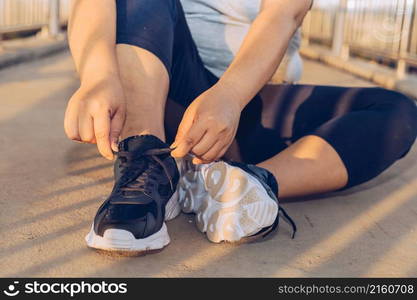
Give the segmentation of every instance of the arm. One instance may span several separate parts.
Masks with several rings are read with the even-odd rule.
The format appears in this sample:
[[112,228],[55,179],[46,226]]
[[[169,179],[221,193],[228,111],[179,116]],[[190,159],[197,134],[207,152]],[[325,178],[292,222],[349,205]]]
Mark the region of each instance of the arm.
[[235,58],[227,70],[216,84],[193,101],[186,111],[179,127],[175,141],[171,147],[177,148],[171,154],[175,157],[182,157],[191,152],[197,156],[193,163],[210,162],[223,156],[235,137],[239,123],[240,113],[248,103],[270,79],[283,58],[293,35],[302,22],[305,15],[311,7],[312,0],[263,0],[260,14],[256,18]]
[[117,76],[117,68],[115,50],[115,31],[116,17],[115,0],[72,0],[68,28],[69,45],[76,67],[77,71],[80,75],[81,83],[88,82],[92,80],[100,80],[100,78],[107,76]]
[[81,82],[81,86],[69,101],[65,117],[65,132],[70,139],[92,143],[96,143],[101,154],[108,159],[113,159],[112,147],[115,151],[115,145],[123,125],[124,117],[124,106],[123,93],[118,73],[118,67],[116,59],[115,47],[116,15],[115,0],[72,0],[68,32],[70,48]]
[[271,78],[281,62],[285,54],[291,39],[297,29],[301,24],[304,17],[312,5],[312,0],[263,0],[260,14],[257,17],[253,23],[243,43],[234,60],[220,80],[217,85],[219,89],[232,89],[234,95],[232,99],[238,102],[242,109]]

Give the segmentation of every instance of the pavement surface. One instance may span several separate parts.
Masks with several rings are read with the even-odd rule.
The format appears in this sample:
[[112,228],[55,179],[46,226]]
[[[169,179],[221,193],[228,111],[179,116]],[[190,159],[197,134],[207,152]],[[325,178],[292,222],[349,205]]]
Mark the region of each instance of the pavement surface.
[[32,61],[58,53],[68,48],[68,44],[64,34],[60,34],[55,38],[43,37],[39,34],[36,36],[31,36],[31,37],[8,40],[1,41],[0,48],[0,69],[17,64]]
[[[211,244],[195,227],[192,216],[183,214],[167,224],[172,242],[165,250],[157,254],[134,258],[105,256],[87,248],[84,239],[96,210],[112,188],[112,164],[100,157],[94,146],[74,143],[66,139],[63,130],[63,116],[67,100],[77,87],[78,83],[70,56],[65,52],[55,56],[5,69],[0,72],[0,149],[0,237],[0,276],[41,276],[168,277],[184,276],[191,277],[213,276],[222,277],[337,276],[417,276],[417,150],[415,146],[410,154],[376,179],[345,192],[294,200],[283,205],[298,224],[299,230],[295,240],[290,239],[290,228],[283,222],[278,234],[266,242],[236,246]],[[307,60],[303,82],[322,84],[337,84],[362,86],[371,84],[345,73]]]

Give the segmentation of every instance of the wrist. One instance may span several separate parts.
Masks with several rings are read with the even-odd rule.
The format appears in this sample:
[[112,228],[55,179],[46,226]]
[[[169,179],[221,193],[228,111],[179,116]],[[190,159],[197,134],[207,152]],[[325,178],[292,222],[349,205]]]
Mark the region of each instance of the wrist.
[[85,88],[89,88],[102,84],[110,85],[115,86],[121,86],[121,82],[118,74],[117,73],[107,72],[104,73],[100,72],[94,72],[94,74],[90,74],[87,76],[82,76],[80,80],[81,86],[81,87]]
[[237,84],[234,83],[223,79],[220,79],[215,85],[213,88],[216,90],[226,98],[229,100],[227,101],[232,101],[239,107],[240,111],[242,111],[249,101]]
[[86,59],[84,64],[78,64],[77,69],[80,77],[81,85],[95,85],[102,82],[107,82],[111,83],[113,81],[120,82],[120,80],[117,63],[115,59],[115,55],[107,51],[102,50],[100,53],[93,57],[89,57]]

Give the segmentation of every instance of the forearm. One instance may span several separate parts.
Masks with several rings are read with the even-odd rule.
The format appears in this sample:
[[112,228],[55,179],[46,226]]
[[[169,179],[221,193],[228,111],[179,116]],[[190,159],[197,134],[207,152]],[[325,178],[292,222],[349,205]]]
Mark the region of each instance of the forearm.
[[221,90],[226,90],[232,93],[233,101],[238,101],[239,105],[243,108],[270,79],[278,67],[285,54],[292,36],[300,25],[304,16],[308,10],[310,1],[306,0],[301,0],[297,7],[291,3],[295,0],[281,0],[273,3],[273,5],[264,8],[253,23],[243,43],[234,60],[219,81],[217,85]]
[[72,3],[68,29],[69,43],[71,52],[82,83],[95,81],[110,77],[118,77],[118,70],[115,49],[116,23],[116,8],[115,0],[73,0]]

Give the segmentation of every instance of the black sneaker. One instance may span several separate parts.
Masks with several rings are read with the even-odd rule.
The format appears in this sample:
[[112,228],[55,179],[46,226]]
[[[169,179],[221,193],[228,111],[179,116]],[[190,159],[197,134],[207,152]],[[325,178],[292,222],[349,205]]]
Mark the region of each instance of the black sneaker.
[[278,227],[280,214],[292,227],[294,236],[296,229],[295,223],[280,206],[277,198],[278,186],[275,177],[266,169],[242,163],[221,161],[208,164],[188,166],[187,171],[181,176],[179,184],[179,202],[182,209],[185,213],[196,213],[196,225],[201,232],[206,233],[209,240],[216,243],[223,242],[247,242],[258,241],[270,236]]
[[161,249],[168,244],[170,240],[164,220],[172,219],[181,212],[177,200],[176,186],[179,178],[179,174],[175,161],[171,156],[169,146],[153,135],[144,135],[131,137],[120,142],[118,157],[115,163],[115,184],[111,194],[98,210],[89,234],[85,238],[88,246],[92,248],[111,251],[126,252],[134,254]]

